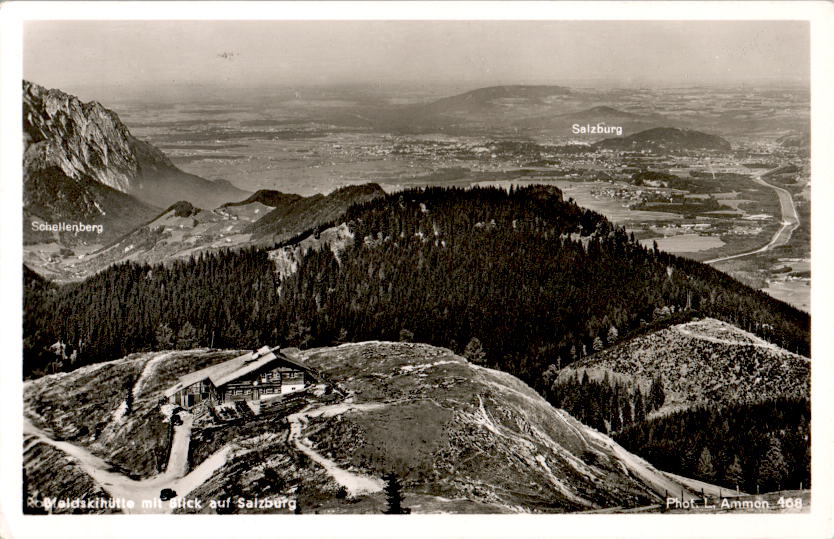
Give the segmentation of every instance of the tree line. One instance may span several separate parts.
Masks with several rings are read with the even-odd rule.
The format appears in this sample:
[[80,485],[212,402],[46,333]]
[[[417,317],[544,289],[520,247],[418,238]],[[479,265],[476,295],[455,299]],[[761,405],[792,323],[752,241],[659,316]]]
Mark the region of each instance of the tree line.
[[649,327],[663,326],[692,314],[712,316],[739,325],[793,351],[809,355],[809,316],[704,264],[644,247],[597,213],[579,207],[553,187],[534,186],[507,190],[491,188],[423,188],[397,193],[349,208],[344,217],[355,240],[336,256],[326,245],[299,258],[297,272],[281,280],[266,249],[254,247],[210,253],[154,266],[130,262],[115,265],[82,282],[57,286],[24,269],[24,375],[31,376],[117,358],[134,351],[202,346],[249,349],[264,343],[309,346],[368,339],[398,340],[404,331],[415,340],[462,351],[475,340],[486,364],[508,371],[542,390],[542,374],[556,357],[562,366]]

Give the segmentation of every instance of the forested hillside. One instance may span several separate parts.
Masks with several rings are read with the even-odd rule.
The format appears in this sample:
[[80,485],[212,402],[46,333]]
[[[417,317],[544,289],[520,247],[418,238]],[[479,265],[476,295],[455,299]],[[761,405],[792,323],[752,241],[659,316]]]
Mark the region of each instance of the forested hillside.
[[705,405],[649,420],[626,427],[614,437],[623,446],[645,458],[658,468],[727,487],[753,493],[788,489],[811,488],[810,400],[806,398],[782,398],[755,403],[714,406]]
[[563,200],[559,189],[535,186],[515,190],[429,188],[398,193],[350,207],[344,217],[355,239],[337,255],[330,249],[311,250],[299,262],[297,271],[280,281],[267,251],[253,248],[209,254],[165,265],[119,264],[82,282],[58,287],[33,283],[36,277],[27,273],[24,373],[30,376],[120,357],[132,351],[203,346],[246,348],[267,342],[305,347],[349,340],[382,339],[411,339],[460,350],[471,359],[501,368],[540,388],[542,373],[558,356],[563,366],[638,331],[664,326],[696,313],[735,323],[793,351],[809,356],[809,316],[702,264],[643,247],[600,215]]

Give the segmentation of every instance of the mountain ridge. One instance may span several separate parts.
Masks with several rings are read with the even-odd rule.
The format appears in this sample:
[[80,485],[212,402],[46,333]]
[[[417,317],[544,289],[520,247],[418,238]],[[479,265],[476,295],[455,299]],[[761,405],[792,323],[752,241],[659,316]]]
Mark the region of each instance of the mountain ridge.
[[46,265],[29,260],[35,269],[60,281],[77,281],[114,264],[127,261],[150,263],[169,262],[223,249],[257,246],[267,248],[337,220],[349,206],[383,196],[384,192],[377,183],[341,187],[327,195],[315,195],[308,197],[271,190],[261,190],[242,201],[226,203],[215,209],[202,209],[186,201],[179,201],[162,210],[154,208],[143,214],[141,222],[133,228],[117,230],[121,234],[108,236],[102,247],[81,257],[74,256]]
[[85,176],[152,206],[165,207],[180,200],[188,200],[198,205],[213,207],[234,198],[240,198],[249,194],[226,183],[213,182],[185,172],[177,168],[164,153],[148,143],[133,137],[116,113],[97,102],[82,102],[76,97],[56,89],[47,89],[35,83],[23,80],[24,172],[24,190],[30,182],[26,181],[41,170],[56,166],[68,178],[77,180]]
[[295,198],[277,207],[246,228],[245,232],[251,233],[256,240],[267,240],[272,243],[280,243],[304,231],[332,221],[343,214],[350,206],[385,196],[385,192],[377,182],[358,185],[350,185],[339,188],[326,195],[319,194],[308,197]]
[[[707,317],[639,336],[601,351],[567,367],[558,376],[563,378],[579,372],[595,372],[598,379],[603,372],[634,379],[647,395],[653,379],[659,378],[667,392],[666,406],[725,403],[773,398],[780,396],[807,398],[810,392],[810,359],[783,349],[752,334],[725,322]],[[754,372],[760,380],[751,377]]]

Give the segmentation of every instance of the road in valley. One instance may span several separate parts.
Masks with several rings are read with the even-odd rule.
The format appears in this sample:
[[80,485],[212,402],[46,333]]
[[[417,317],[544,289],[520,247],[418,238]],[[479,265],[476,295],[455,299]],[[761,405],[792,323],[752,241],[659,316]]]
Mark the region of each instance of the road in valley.
[[784,245],[789,241],[793,232],[799,225],[799,221],[795,205],[791,195],[786,189],[769,184],[761,178],[771,170],[753,174],[752,179],[757,183],[775,190],[778,196],[780,202],[782,217],[781,227],[774,235],[768,244],[758,249],[705,261],[704,263],[711,264],[725,261],[748,256],[767,251],[779,246]]

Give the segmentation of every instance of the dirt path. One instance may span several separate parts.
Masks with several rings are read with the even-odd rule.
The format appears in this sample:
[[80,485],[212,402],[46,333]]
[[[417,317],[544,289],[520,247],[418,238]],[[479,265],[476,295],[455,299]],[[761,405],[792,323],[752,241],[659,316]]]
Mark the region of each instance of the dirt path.
[[[134,401],[138,398],[151,375],[155,372],[156,368],[160,362],[171,356],[171,352],[158,354],[150,359],[145,363],[143,370],[138,378],[137,378],[131,391]],[[122,401],[119,406],[112,414],[112,422],[107,426],[108,431],[105,435],[113,434],[115,428],[122,424],[127,413],[127,401]]]
[[717,343],[738,346],[753,346],[777,350],[781,350],[775,345],[767,342],[751,335],[751,338],[755,339],[755,342],[747,341],[742,341],[727,339],[705,335],[685,328],[679,325],[676,329],[680,333],[686,336],[697,339]]
[[306,410],[287,416],[290,426],[289,440],[293,442],[299,450],[323,467],[335,481],[346,488],[351,496],[360,494],[378,492],[383,490],[384,482],[380,479],[348,471],[340,467],[336,463],[320,454],[312,448],[312,444],[309,439],[302,437],[302,432],[310,417],[330,417],[354,410],[369,410],[382,408],[387,405],[380,403],[361,404],[342,403],[334,405]]
[[[174,437],[168,465],[163,473],[151,478],[138,481],[111,470],[113,466],[84,448],[68,442],[54,440],[46,433],[32,424],[28,419],[24,419],[24,433],[34,436],[40,441],[58,449],[77,461],[80,467],[113,498],[133,502],[133,509],[125,509],[125,513],[169,513],[173,511],[168,502],[162,502],[159,497],[162,488],[172,488],[178,495],[172,502],[177,502],[204,483],[221,467],[225,464],[231,450],[231,446],[226,446],[212,455],[190,473],[186,474],[188,448],[193,417],[189,414],[181,413],[183,424],[174,428]],[[156,502],[149,506],[143,507],[143,502]]]
[[710,336],[706,335],[679,326],[676,328],[679,333],[692,338],[722,344],[737,346],[751,346],[768,349],[780,353],[787,353],[794,357],[810,362],[810,358],[802,356],[781,348],[775,344],[766,341],[752,334],[746,334],[753,342],[747,341],[740,341]]
[[171,356],[174,352],[166,352],[157,355],[147,361],[140,376],[136,381],[132,390],[132,392],[134,399],[138,398],[151,375],[155,372],[158,364]]
[[782,217],[782,225],[772,238],[769,243],[762,247],[757,249],[733,255],[721,257],[705,261],[706,265],[725,261],[748,256],[770,250],[778,246],[785,245],[790,239],[793,232],[799,225],[799,221],[797,211],[791,195],[786,189],[769,184],[762,179],[763,175],[770,171],[758,172],[752,176],[753,181],[759,184],[775,190],[780,202]]
[[180,412],[180,417],[182,420],[182,424],[174,428],[174,431],[168,463],[165,471],[159,477],[169,480],[182,477],[186,474],[188,465],[188,452],[193,422],[193,414]]

